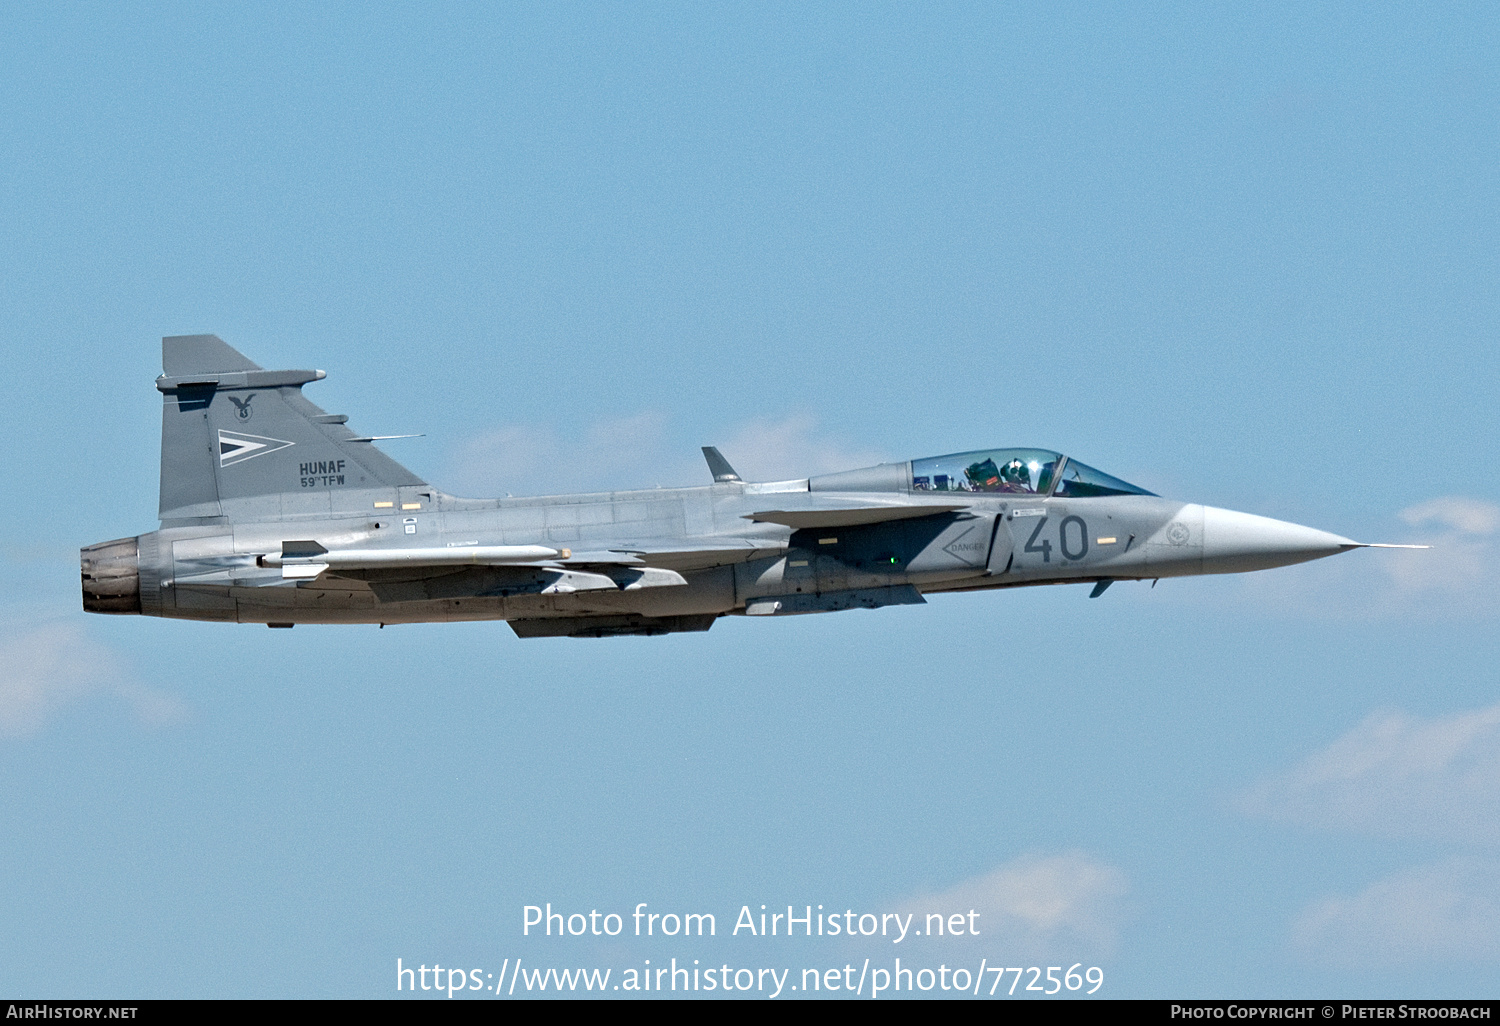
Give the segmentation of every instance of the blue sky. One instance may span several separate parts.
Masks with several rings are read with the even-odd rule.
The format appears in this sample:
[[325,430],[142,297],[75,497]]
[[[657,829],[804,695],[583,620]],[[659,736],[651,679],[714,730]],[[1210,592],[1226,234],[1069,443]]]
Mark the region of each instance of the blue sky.
[[[11,377],[0,419],[20,497],[4,510],[0,563],[0,991],[19,996],[391,996],[396,959],[498,971],[504,958],[623,968],[670,958],[803,967],[890,956],[874,942],[522,938],[522,907],[711,910],[725,931],[742,905],[820,904],[876,912],[981,904],[994,932],[911,951],[914,962],[1100,965],[1107,996],[1495,995],[1500,970],[1500,680],[1496,680],[1500,499],[1495,477],[1500,18],[1487,5],[1143,6],[997,11],[991,5],[320,6],[291,11],[193,5],[8,6],[0,18],[0,335]],[[696,447],[716,443],[747,477],[776,478],[986,446],[1045,445],[1169,496],[1281,517],[1366,540],[1430,542],[1429,553],[1369,552],[1256,575],[1119,586],[1096,602],[1074,587],[935,598],[928,606],[758,622],[732,617],[704,636],[521,642],[502,624],[263,629],[81,614],[76,549],[155,527],[160,335],[217,332],[266,367],[325,367],[308,396],[371,434],[426,433],[386,450],[446,490],[475,495],[707,482]]]

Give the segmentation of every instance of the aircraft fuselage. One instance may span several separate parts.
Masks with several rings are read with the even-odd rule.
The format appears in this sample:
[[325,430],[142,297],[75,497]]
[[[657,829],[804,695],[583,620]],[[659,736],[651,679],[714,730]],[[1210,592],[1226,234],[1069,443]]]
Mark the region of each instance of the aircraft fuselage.
[[85,548],[81,554],[85,610],[272,625],[507,620],[521,636],[643,634],[705,630],[722,615],[773,616],[921,603],[927,593],[1095,581],[1095,597],[1114,581],[1256,570],[1314,559],[1359,546],[1343,537],[1281,521],[1162,498],[1048,449],[985,449],[768,484],[743,482],[716,449],[704,449],[714,485],[490,500],[458,499],[429,485],[347,428],[343,416],[326,414],[300,394],[322,371],[265,371],[212,335],[164,338],[160,530]]

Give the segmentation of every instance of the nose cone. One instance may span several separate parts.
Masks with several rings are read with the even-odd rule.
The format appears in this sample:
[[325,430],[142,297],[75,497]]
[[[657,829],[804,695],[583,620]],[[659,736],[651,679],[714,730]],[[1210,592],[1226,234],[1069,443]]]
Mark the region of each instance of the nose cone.
[[1358,547],[1352,540],[1327,532],[1301,525],[1246,513],[1203,506],[1203,573],[1234,573],[1278,567],[1324,557]]

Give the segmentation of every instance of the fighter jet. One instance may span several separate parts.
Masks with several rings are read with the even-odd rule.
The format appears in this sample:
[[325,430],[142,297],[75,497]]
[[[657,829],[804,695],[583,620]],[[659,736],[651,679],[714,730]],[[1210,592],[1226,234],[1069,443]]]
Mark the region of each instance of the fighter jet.
[[87,611],[291,627],[299,623],[386,624],[504,619],[520,637],[651,635],[708,630],[721,615],[778,616],[916,604],[935,593],[1083,582],[1097,598],[1115,581],[1243,572],[1294,564],[1368,546],[1325,531],[1240,512],[1166,499],[1053,450],[997,447],[783,481],[745,482],[715,447],[703,448],[712,483],[705,486],[498,499],[459,499],[420,479],[373,444],[386,436],[360,435],[303,397],[302,388],[325,377],[323,370],[265,370],[213,334],[163,338],[163,411],[158,530],[81,549],[83,606]]

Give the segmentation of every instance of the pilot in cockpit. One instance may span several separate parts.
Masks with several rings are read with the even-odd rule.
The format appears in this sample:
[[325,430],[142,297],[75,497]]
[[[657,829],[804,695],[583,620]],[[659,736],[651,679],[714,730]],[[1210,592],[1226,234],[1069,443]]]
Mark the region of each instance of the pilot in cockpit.
[[1001,469],[1001,483],[999,491],[1013,493],[1032,493],[1029,469],[1024,462],[1017,458],[1010,461]]

